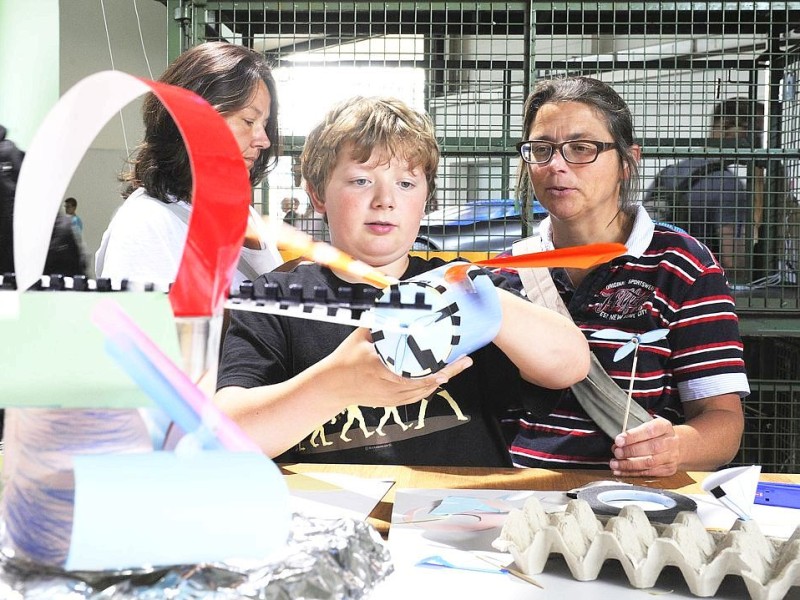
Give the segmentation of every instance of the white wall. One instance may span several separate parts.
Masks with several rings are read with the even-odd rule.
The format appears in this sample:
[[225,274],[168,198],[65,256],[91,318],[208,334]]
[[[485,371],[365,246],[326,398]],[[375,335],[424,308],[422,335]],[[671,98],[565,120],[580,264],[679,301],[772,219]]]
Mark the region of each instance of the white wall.
[[[110,56],[100,0],[60,0],[59,34],[60,38],[59,83],[62,94],[78,81],[89,74],[112,68],[112,54],[114,68],[137,76],[151,77],[145,57],[145,51],[153,78],[157,79],[167,66],[167,8],[155,0],[103,0],[111,48]],[[67,191],[67,196],[74,196],[78,201],[78,213],[84,222],[84,241],[93,275],[93,257],[108,222],[121,201],[118,175],[125,166],[125,160],[143,135],[140,112],[141,99],[132,103],[122,111],[122,116],[112,119],[98,136],[84,158]],[[141,26],[142,40],[137,22],[136,8]]]
[[59,0],[0,0],[0,122],[9,130],[8,137],[23,149],[27,148],[39,124],[59,96],[58,76],[59,18]]
[[[167,65],[167,7],[155,0],[13,0],[0,0],[0,122],[9,129],[9,138],[26,150],[44,117],[59,97],[83,77],[112,67],[103,15],[104,7],[115,68],[139,76],[150,77],[145,56],[146,51],[153,77],[158,78]],[[78,213],[84,221],[84,242],[92,271],[94,254],[110,217],[121,202],[118,174],[124,167],[125,160],[142,136],[140,109],[141,101],[137,101],[125,108],[121,118],[115,118],[105,127],[86,154],[67,191],[67,195],[78,199]]]

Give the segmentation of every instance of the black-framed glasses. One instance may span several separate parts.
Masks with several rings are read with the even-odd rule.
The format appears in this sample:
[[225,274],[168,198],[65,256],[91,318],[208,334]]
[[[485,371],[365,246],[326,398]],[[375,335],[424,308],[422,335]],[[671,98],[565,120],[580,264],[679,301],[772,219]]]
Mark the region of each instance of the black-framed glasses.
[[588,164],[596,161],[600,153],[616,147],[616,143],[591,140],[571,140],[559,143],[555,143],[543,140],[529,140],[517,143],[516,147],[522,159],[527,163],[541,165],[546,164],[552,159],[554,152],[558,150],[566,162],[573,164]]

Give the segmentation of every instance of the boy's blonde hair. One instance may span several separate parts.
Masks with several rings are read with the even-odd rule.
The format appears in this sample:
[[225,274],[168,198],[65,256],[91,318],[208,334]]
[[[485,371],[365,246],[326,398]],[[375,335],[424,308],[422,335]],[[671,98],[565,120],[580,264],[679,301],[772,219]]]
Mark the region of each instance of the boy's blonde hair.
[[314,193],[323,203],[325,189],[341,152],[347,149],[355,161],[366,163],[376,149],[383,154],[381,159],[387,162],[395,157],[406,161],[411,169],[421,169],[425,174],[428,186],[428,201],[434,196],[436,186],[435,180],[440,154],[432,120],[426,113],[414,109],[398,99],[385,97],[364,97],[358,96],[339,103],[327,113],[322,122],[313,129],[307,137],[301,156],[301,171],[309,193]]

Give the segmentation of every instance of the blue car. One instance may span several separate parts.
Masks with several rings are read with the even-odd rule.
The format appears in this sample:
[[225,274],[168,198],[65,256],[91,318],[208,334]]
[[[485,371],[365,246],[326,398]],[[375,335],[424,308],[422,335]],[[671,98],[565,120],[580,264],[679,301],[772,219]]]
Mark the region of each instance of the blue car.
[[523,234],[523,224],[519,208],[513,199],[499,199],[495,200],[478,200],[447,207],[430,213],[423,218],[419,233],[412,250],[455,251],[475,251],[502,252],[510,249],[513,242],[526,236],[536,233],[539,222],[548,214],[538,201],[534,201],[531,223],[532,231]]

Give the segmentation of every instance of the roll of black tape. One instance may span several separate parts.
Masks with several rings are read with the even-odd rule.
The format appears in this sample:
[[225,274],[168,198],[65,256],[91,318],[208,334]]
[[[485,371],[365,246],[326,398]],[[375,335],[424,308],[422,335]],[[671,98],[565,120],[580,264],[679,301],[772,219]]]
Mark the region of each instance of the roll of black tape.
[[590,487],[578,491],[577,498],[586,501],[590,506],[595,514],[599,516],[617,516],[623,507],[611,503],[635,503],[639,502],[659,506],[651,508],[642,508],[651,521],[668,524],[672,522],[680,511],[696,511],[697,505],[695,501],[688,497],[671,491],[654,489],[641,486],[619,485],[603,486]]

